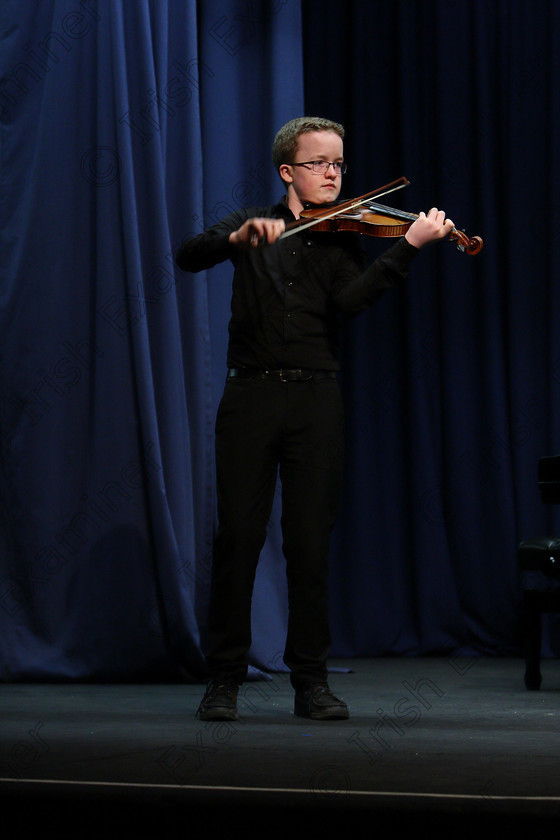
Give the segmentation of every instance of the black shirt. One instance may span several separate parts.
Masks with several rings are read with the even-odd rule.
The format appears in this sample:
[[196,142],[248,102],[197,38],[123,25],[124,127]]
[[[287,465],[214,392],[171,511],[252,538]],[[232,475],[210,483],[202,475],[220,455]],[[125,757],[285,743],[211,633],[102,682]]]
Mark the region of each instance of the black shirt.
[[176,263],[183,270],[195,273],[228,259],[233,263],[234,269],[227,367],[252,367],[262,369],[295,369],[338,370],[339,316],[356,314],[373,303],[384,290],[406,278],[410,261],[418,251],[402,237],[364,269],[362,252],[358,242],[360,234],[314,232],[312,227],[267,246],[242,251],[229,244],[229,235],[251,217],[285,218],[286,224],[295,220],[284,199],[276,205],[237,210],[205,232],[183,243],[176,252]]

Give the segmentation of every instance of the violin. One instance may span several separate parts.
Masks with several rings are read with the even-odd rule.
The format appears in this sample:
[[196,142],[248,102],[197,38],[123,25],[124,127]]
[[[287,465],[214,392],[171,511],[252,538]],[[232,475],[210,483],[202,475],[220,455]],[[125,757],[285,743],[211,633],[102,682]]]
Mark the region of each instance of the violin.
[[[351,231],[366,235],[381,237],[399,237],[404,235],[419,215],[392,208],[370,199],[386,194],[409,184],[408,180],[403,177],[363,196],[338,204],[334,210],[332,206],[326,207],[304,209],[300,215],[300,219],[288,225],[281,238],[311,227],[318,231],[332,232]],[[469,237],[465,232],[453,227],[448,237],[448,241],[456,241],[458,250],[469,255],[479,254],[484,244],[480,236]]]

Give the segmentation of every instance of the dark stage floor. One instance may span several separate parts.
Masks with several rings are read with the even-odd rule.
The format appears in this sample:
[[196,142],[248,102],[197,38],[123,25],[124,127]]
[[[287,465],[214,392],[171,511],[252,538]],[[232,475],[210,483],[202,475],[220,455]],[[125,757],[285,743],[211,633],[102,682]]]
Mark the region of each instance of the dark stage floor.
[[544,661],[541,691],[526,691],[523,680],[524,664],[520,659],[469,658],[333,660],[332,666],[352,671],[332,673],[330,686],[347,701],[352,715],[348,721],[313,722],[292,716],[293,694],[286,674],[243,685],[239,703],[241,718],[235,723],[202,723],[194,716],[203,688],[197,685],[153,685],[1,684],[0,805],[3,825],[12,825],[10,836],[26,838],[40,830],[42,837],[183,837],[201,829],[245,830],[249,836],[284,837],[297,826],[328,836],[387,830],[391,832],[457,828],[500,828],[513,819],[519,827],[555,827],[560,810],[560,662]]

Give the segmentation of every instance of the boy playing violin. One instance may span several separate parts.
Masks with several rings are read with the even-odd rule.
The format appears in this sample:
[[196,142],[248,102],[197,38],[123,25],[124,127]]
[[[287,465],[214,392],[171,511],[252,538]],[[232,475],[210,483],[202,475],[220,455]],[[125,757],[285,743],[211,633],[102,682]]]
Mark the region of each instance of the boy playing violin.
[[254,579],[274,499],[278,469],[281,481],[283,550],[286,562],[289,613],[284,658],[295,693],[294,714],[319,720],[346,719],[349,715],[346,703],[332,693],[328,685],[327,659],[331,642],[328,614],[328,560],[330,535],[338,513],[342,479],[344,440],[343,405],[335,373],[339,370],[338,318],[371,306],[381,293],[406,278],[411,260],[425,244],[446,238],[454,226],[437,207],[421,214],[401,238],[365,269],[353,233],[313,233],[313,227],[282,239],[287,224],[295,221],[306,206],[330,204],[338,198],[346,166],[343,154],[344,127],[327,119],[301,117],[290,121],[278,131],[272,147],[273,162],[285,186],[285,196],[274,206],[238,210],[204,233],[182,244],[175,255],[179,268],[197,273],[229,258],[234,268],[226,381],[216,420],[216,452],[218,525],[215,540],[206,647],[208,686],[197,713],[202,720],[237,720],[237,693],[247,674],[247,656],[251,643],[251,604]]

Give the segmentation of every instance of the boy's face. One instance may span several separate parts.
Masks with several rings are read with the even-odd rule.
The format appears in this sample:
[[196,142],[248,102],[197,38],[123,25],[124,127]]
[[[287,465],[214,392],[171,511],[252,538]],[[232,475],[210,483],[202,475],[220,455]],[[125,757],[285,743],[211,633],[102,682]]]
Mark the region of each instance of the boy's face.
[[[289,164],[283,164],[280,168],[280,173],[283,178],[293,189],[302,205],[308,202],[315,204],[322,204],[334,201],[339,195],[341,188],[342,176],[336,173],[332,165],[323,173],[314,172],[311,166],[296,166]],[[294,163],[314,161],[327,161],[333,163],[343,163],[343,140],[333,131],[315,131],[302,134],[299,138],[297,148],[294,157]]]

